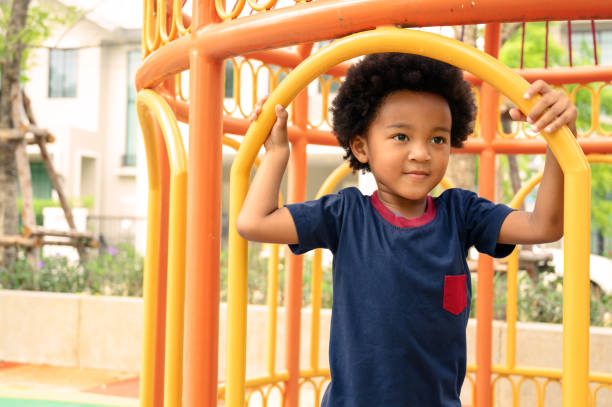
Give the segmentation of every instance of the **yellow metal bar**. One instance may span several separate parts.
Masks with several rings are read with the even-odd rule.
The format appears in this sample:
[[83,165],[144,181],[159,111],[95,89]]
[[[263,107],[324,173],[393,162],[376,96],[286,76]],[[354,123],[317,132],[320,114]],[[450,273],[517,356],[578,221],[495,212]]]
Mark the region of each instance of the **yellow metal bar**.
[[518,268],[519,264],[518,253],[518,247],[516,247],[508,258],[507,275],[507,287],[506,310],[506,366],[510,369],[514,368],[516,363],[516,332],[517,310],[518,284]]
[[445,177],[441,180],[440,185],[441,187],[446,190],[447,189],[455,188],[451,181]]
[[580,84],[574,88],[571,93],[571,100],[576,106],[577,102],[577,95],[580,90],[584,89],[590,93],[590,100],[592,108],[592,113],[590,118],[591,122],[589,129],[588,129],[579,136],[582,137],[587,137],[591,135],[596,130],[597,120],[594,120],[594,114],[599,112],[599,105],[598,96],[595,90],[591,86]]
[[[496,374],[548,378],[557,380],[562,378],[563,373],[562,369],[548,368],[540,368],[524,366],[516,366],[511,369],[501,365],[493,365],[492,372]],[[589,380],[594,383],[599,383],[612,384],[612,373],[605,373],[591,372],[589,375]],[[475,372],[476,368],[472,363],[467,366],[467,372]]]
[[[516,361],[516,330],[517,314],[518,292],[518,278],[519,256],[517,247],[508,257],[507,280],[506,317],[507,328],[506,331],[506,364],[509,369],[514,368]],[[510,208],[518,209],[522,206],[523,202],[526,197],[541,180],[543,175],[541,172],[530,179],[517,193],[509,204]]]
[[306,378],[317,377],[330,377],[330,369],[328,368],[321,368],[319,369],[312,369],[300,370],[300,377]]
[[144,14],[143,34],[143,57],[145,57],[154,50],[159,47],[161,40],[158,24],[158,20],[155,16],[155,9],[154,2],[157,0],[144,0],[143,12]]
[[[275,376],[276,362],[276,340],[277,316],[278,278],[279,250],[279,244],[270,244],[270,256],[268,262],[268,282],[267,289],[268,320],[267,345],[268,350],[267,357],[267,362],[268,372],[271,378]],[[240,148],[240,142],[223,134],[222,139],[223,144],[237,150]],[[261,160],[257,156],[254,166],[258,168]],[[282,193],[279,193],[279,207],[283,201]]]
[[601,163],[612,164],[612,154],[589,154],[587,157],[589,163]]
[[316,249],[313,256],[312,265],[311,294],[311,325],[310,348],[310,367],[316,370],[319,366],[319,353],[320,331],[320,314],[321,308],[322,286],[322,249]]
[[[589,347],[590,307],[590,266],[590,202],[591,198],[590,183],[590,168],[584,159],[584,168],[579,168],[582,163],[576,162],[574,168],[564,167],[565,181],[564,224],[564,244],[565,248],[563,290],[563,377],[562,396],[563,404],[567,406],[587,405],[589,398]],[[559,143],[559,151],[555,151],[556,144],[551,144],[551,148],[560,161],[563,168],[563,159],[569,155],[570,144]],[[576,143],[572,136],[572,141]]]
[[593,103],[592,108],[592,115],[593,119],[596,124],[596,131],[600,136],[608,135],[608,136],[612,135],[612,131],[607,133],[602,129],[600,119],[600,113],[602,96],[601,94],[604,88],[611,85],[611,82],[605,82],[600,85],[597,91],[597,96],[598,103]]
[[[267,376],[247,379],[245,383],[245,388],[251,388],[269,385],[281,382],[287,381],[289,376],[287,372],[281,372],[273,376]],[[223,383],[218,386],[218,397],[221,398],[225,395],[226,389],[226,384]]]
[[[496,384],[502,380],[506,380],[511,390],[512,400],[512,407],[518,407],[517,404],[518,401],[517,396],[517,389],[514,381],[510,378],[504,375],[499,375],[494,379],[492,380],[491,385],[491,400],[496,400]],[[479,405],[475,400],[473,405]],[[484,405],[489,405],[488,403]]]
[[[481,78],[502,92],[523,111],[529,111],[536,101],[523,99],[523,95],[529,84],[512,70],[494,58],[453,39],[426,32],[385,27],[339,39],[313,54],[291,72],[268,98],[259,117],[250,127],[231,169],[230,216],[230,292],[228,308],[230,346],[228,356],[227,373],[228,407],[239,407],[244,401],[246,334],[246,243],[235,231],[235,222],[248,188],[248,176],[255,157],[275,121],[274,105],[279,104],[287,106],[305,86],[338,63],[365,54],[383,52],[403,52],[414,53],[448,62]],[[563,399],[565,405],[586,405],[588,400],[589,279],[587,274],[589,257],[590,180],[588,164],[571,132],[565,127],[552,134],[543,134],[565,173],[565,223],[566,249],[564,296],[564,354]]]
[[[518,284],[517,280],[518,270],[518,248],[513,251],[508,260],[507,285],[507,301],[506,306],[507,316],[506,320],[507,324],[507,334],[506,347],[507,351],[506,360],[506,367],[512,371],[515,365],[516,359],[516,340],[517,304]],[[517,193],[509,204],[510,207],[517,209],[521,207],[526,197],[541,181],[543,174],[540,172],[530,179]],[[600,154],[591,154],[586,156],[588,163],[603,163],[612,164],[612,155]],[[612,375],[609,376],[612,380]]]
[[157,339],[156,332],[157,328],[156,314],[158,303],[159,251],[159,240],[161,225],[161,182],[157,146],[154,138],[156,126],[147,106],[143,104],[137,104],[137,111],[144,139],[147,161],[149,186],[148,191],[147,234],[146,252],[144,261],[143,288],[144,313],[143,320],[143,347],[141,361],[140,384],[140,407],[153,407],[154,388],[155,348]]
[[[147,121],[147,112],[154,116],[156,120],[160,125],[165,140],[169,158],[170,170],[169,236],[168,259],[167,307],[166,332],[165,361],[164,406],[181,406],[184,307],[185,275],[186,211],[187,175],[187,158],[176,119],[173,112],[163,97],[150,90],[144,90],[138,93],[137,106],[141,120]],[[148,127],[147,132],[143,132],[145,137],[152,137]],[[156,251],[147,255],[157,255]],[[155,167],[157,163],[148,163]]]
[[279,280],[278,276],[279,254],[279,244],[272,244],[270,247],[270,256],[268,260],[268,286],[267,295],[268,317],[267,350],[267,362],[268,372],[270,376],[274,376],[276,369],[276,341],[278,297]]

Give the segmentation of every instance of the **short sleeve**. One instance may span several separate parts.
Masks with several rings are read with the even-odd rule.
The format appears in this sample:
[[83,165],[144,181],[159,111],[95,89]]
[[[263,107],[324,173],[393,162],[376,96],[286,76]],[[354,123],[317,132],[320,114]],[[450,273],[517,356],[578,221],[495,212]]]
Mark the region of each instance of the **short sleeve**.
[[464,218],[467,235],[467,244],[466,249],[473,245],[480,252],[499,258],[508,256],[514,249],[515,245],[511,244],[498,244],[497,241],[501,227],[507,215],[513,211],[513,209],[503,204],[496,204],[469,191],[464,191]]
[[302,254],[316,248],[325,248],[330,249],[333,253],[336,250],[342,221],[343,207],[345,197],[341,190],[341,193],[326,195],[316,200],[308,201],[302,203],[286,205],[292,215],[297,232],[299,243],[288,246],[294,254]]

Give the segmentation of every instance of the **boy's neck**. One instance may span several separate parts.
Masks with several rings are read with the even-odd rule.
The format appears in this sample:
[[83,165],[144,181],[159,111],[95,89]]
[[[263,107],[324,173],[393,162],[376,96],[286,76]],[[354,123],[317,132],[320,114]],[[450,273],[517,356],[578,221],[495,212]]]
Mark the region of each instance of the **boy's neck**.
[[427,210],[427,196],[421,198],[417,200],[411,200],[400,197],[397,197],[387,193],[379,189],[377,193],[378,198],[384,206],[396,215],[408,219],[420,218]]

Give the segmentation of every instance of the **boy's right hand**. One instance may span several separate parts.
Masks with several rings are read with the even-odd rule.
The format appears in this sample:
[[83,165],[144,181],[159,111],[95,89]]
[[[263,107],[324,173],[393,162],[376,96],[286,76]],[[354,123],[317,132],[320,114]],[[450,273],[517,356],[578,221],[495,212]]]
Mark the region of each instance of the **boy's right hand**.
[[[281,105],[277,105],[275,109],[277,119],[264,144],[266,152],[249,187],[248,192],[236,221],[236,230],[243,238],[254,241],[273,243],[283,243],[294,244],[299,242],[295,225],[291,214],[285,206],[278,207],[278,200],[281,181],[287,165],[290,153],[287,130],[288,113]],[[250,122],[257,120],[266,98],[258,102],[250,116]]]
[[[273,127],[264,144],[266,151],[269,151],[277,149],[288,149],[289,147],[287,124],[288,118],[288,113],[282,105],[278,104],[275,107],[275,111],[277,119]],[[263,105],[269,96],[264,96],[255,106],[249,118],[249,122],[255,121],[258,117],[262,110]]]

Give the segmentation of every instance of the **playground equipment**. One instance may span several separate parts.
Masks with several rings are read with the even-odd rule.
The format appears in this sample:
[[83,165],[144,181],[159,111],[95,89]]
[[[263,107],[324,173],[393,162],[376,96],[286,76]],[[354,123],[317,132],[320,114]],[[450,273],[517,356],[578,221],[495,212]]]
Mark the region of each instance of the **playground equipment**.
[[[320,1],[262,12],[275,6],[275,1],[262,4],[247,0],[255,15],[244,17],[245,0],[240,0],[229,14],[219,1],[194,1],[192,18],[182,13],[180,0],[173,2],[146,0],[143,36],[144,63],[137,76],[137,89],[144,89],[138,97],[138,109],[146,141],[150,185],[149,224],[145,282],[145,339],[141,377],[141,406],[211,406],[224,399],[226,406],[241,406],[257,392],[265,405],[272,391],[281,392],[284,405],[298,406],[300,390],[307,384],[313,385],[317,399],[330,371],[318,367],[316,341],[311,339],[311,367],[300,369],[301,258],[288,256],[286,371],[275,371],[274,301],[277,283],[271,278],[268,376],[245,380],[246,319],[246,242],[238,237],[232,225],[247,188],[248,176],[256,154],[275,118],[269,106],[292,103],[292,121],[289,131],[292,147],[288,203],[305,199],[306,144],[336,145],[332,135],[309,124],[306,85],[324,73],[341,78],[348,67],[343,61],[366,53],[392,51],[417,53],[440,59],[472,72],[471,83],[481,86],[479,137],[470,138],[462,152],[480,154],[479,194],[493,200],[496,153],[543,153],[546,145],[542,140],[515,139],[510,135],[497,136],[498,90],[523,109],[530,107],[521,97],[527,85],[518,75],[530,80],[540,77],[552,84],[610,82],[612,67],[568,68],[511,71],[497,61],[500,22],[612,17],[612,5],[593,0],[562,5],[554,9],[522,0],[506,5],[490,0],[465,4],[440,0],[422,4],[377,0],[351,1]],[[588,340],[589,280],[581,270],[588,270],[589,168],[578,146],[586,153],[612,153],[612,136],[582,137],[577,141],[565,130],[545,137],[566,174],[566,272],[564,280],[564,368],[562,372],[491,366],[491,319],[493,260],[481,255],[478,268],[477,339],[476,365],[467,369],[476,372],[474,406],[491,406],[493,385],[499,377],[521,376],[563,382],[564,405],[588,406],[589,400]],[[282,69],[293,69],[268,100],[259,120],[247,131],[248,119],[223,114],[223,59],[246,54],[248,58],[280,66],[274,75],[277,80]],[[221,154],[222,133],[247,134],[231,169],[230,256],[227,381],[218,389],[218,351]],[[485,23],[485,54],[440,36],[390,27],[365,32],[339,40],[311,56],[312,43],[385,25],[429,26]],[[190,124],[189,152],[187,160],[179,139],[177,119]],[[189,70],[189,97],[184,98],[177,73]],[[597,374],[590,379],[611,389],[612,375]],[[312,284],[316,287],[320,272],[316,265]],[[313,298],[313,322],[320,302]],[[297,52],[278,48],[297,44]],[[319,336],[315,322],[310,337]],[[601,134],[595,120],[592,128]]]

